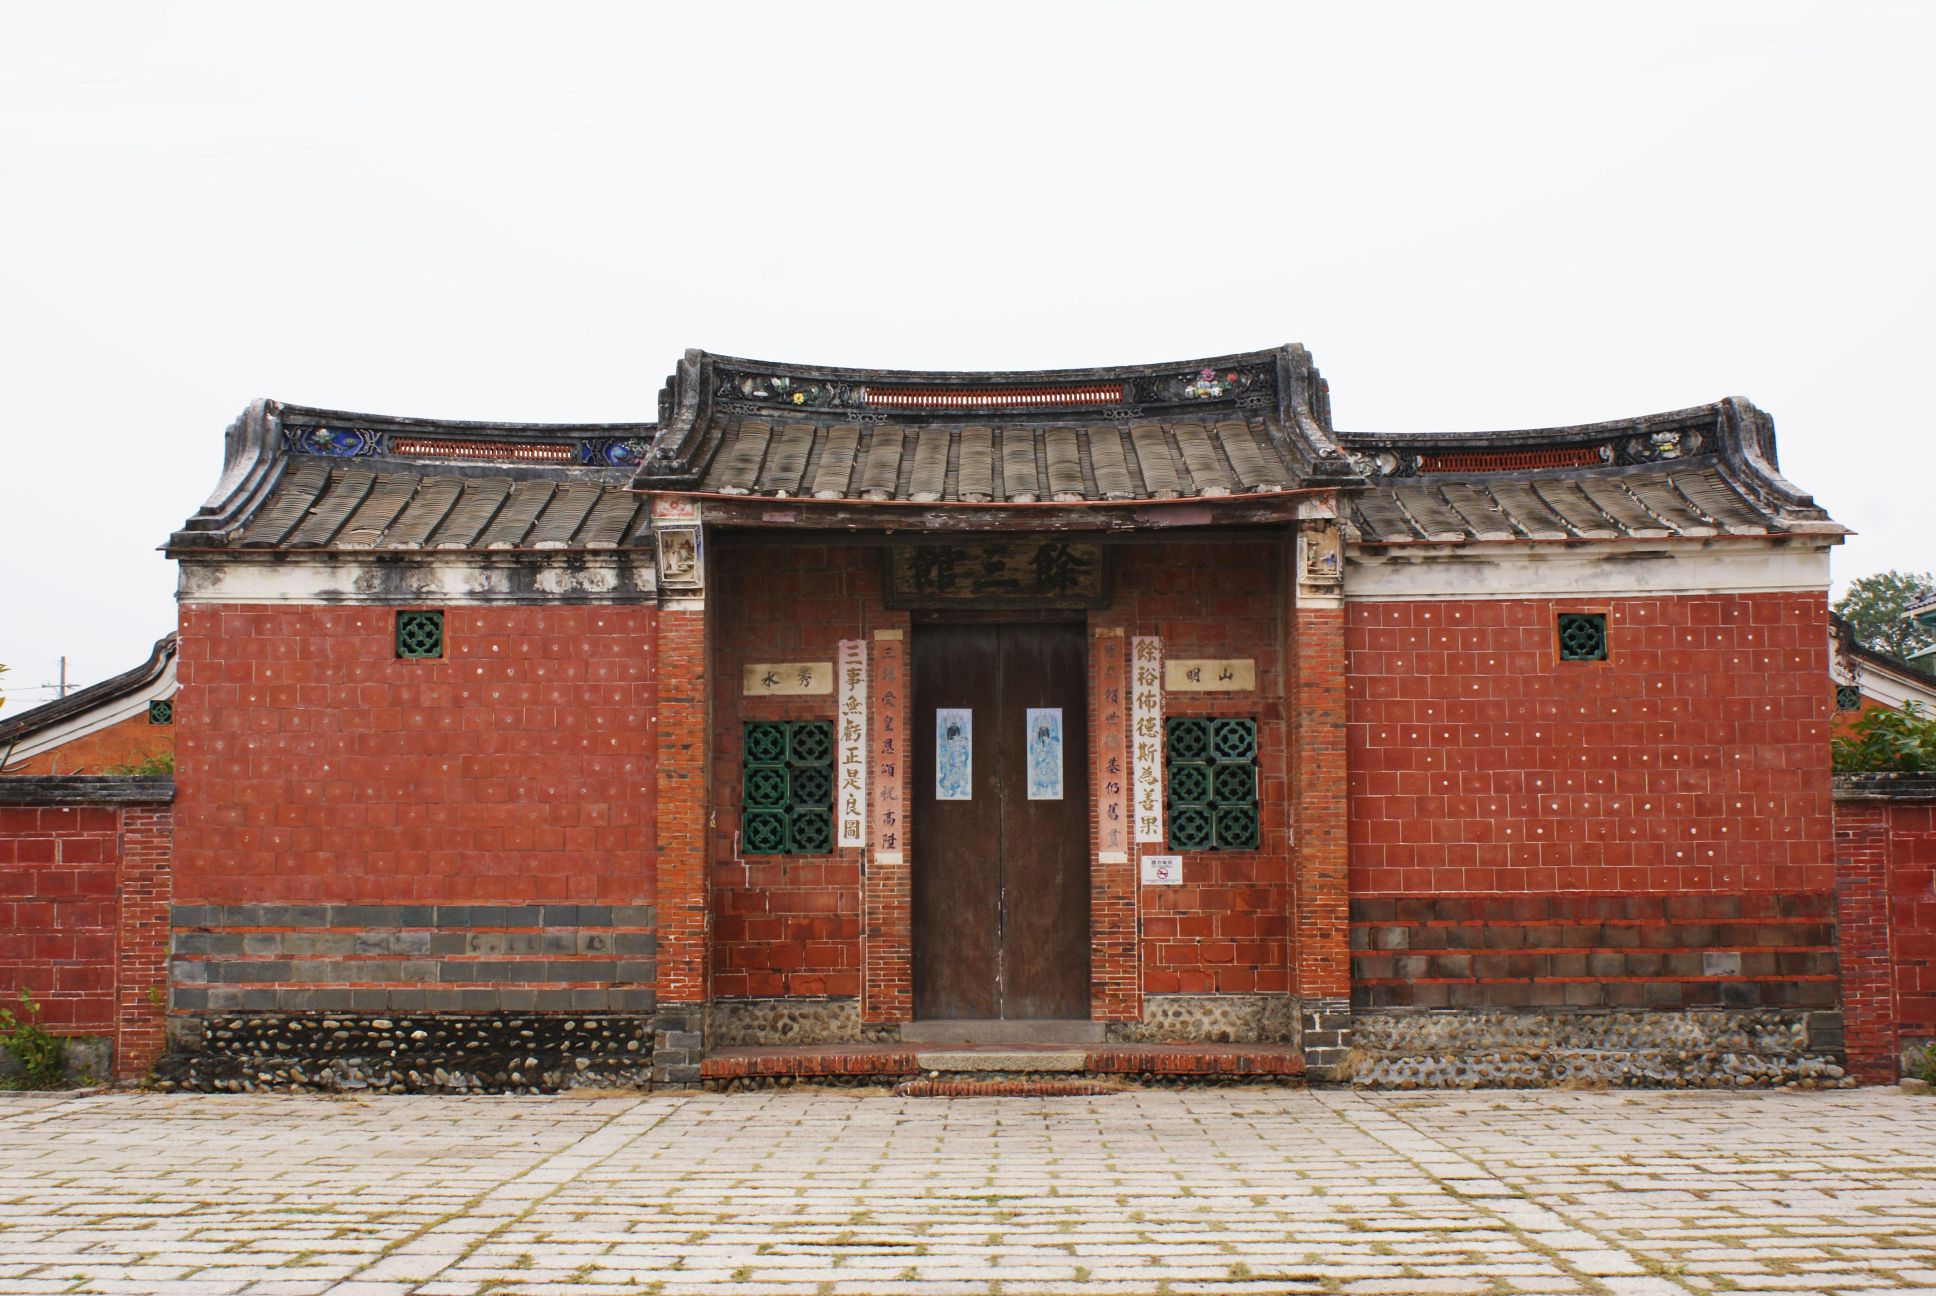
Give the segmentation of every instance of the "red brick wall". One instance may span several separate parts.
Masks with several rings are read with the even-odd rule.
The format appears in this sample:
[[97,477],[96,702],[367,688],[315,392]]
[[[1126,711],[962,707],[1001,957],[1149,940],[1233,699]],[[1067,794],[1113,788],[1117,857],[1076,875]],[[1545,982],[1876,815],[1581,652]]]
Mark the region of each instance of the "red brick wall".
[[398,661],[393,650],[394,610],[375,607],[193,605],[182,608],[179,655],[176,898],[183,903],[648,903],[654,897],[654,609],[633,606],[455,607],[445,609],[445,658]]
[[173,810],[165,805],[130,805],[121,809],[120,863],[117,932],[115,1077],[131,1078],[146,1074],[165,1047],[165,1008],[171,931]]
[[[1353,895],[1497,892],[1827,892],[1834,886],[1827,734],[1833,699],[1827,680],[1827,606],[1822,594],[1776,594],[1573,600],[1405,602],[1352,605],[1346,630],[1350,692],[1351,886]],[[1560,611],[1604,611],[1608,616],[1609,662],[1559,663],[1553,622]]]
[[1903,1044],[1936,1038],[1936,803],[1924,796],[1913,799],[1842,799],[1836,805],[1837,895],[1840,922],[1843,1003],[1849,1065],[1857,1077],[1877,1083],[1895,1079]]
[[1899,1067],[1899,1027],[1895,969],[1890,927],[1890,825],[1892,805],[1873,802],[1840,802],[1836,807],[1835,831],[1837,872],[1836,893],[1845,1048],[1849,1068],[1859,1079],[1877,1084],[1893,1080]]
[[97,806],[0,806],[0,1005],[20,1013],[18,995],[24,991],[40,1006],[40,1023],[56,1034],[110,1036],[114,1044],[114,1072],[123,1079],[144,1074],[161,1050],[168,939],[170,812],[166,805],[105,805]]
[[116,896],[120,851],[120,812],[115,806],[98,807],[0,807],[0,1005],[19,1011],[18,994],[24,990],[41,1006],[41,1023],[57,1033],[107,1035],[113,1032],[116,931]]
[[835,661],[839,640],[869,637],[874,629],[908,627],[907,614],[884,609],[880,551],[846,546],[787,545],[729,552],[716,562],[713,593],[717,631],[714,659],[712,781],[717,809],[709,837],[713,913],[713,994],[721,998],[860,995],[863,970],[860,850],[851,848],[814,856],[738,856],[742,723],[753,720],[834,719],[837,696],[744,697],[741,668],[750,662]]
[[4,772],[8,776],[65,774],[100,774],[112,768],[138,765],[149,758],[173,753],[174,747],[174,729],[172,725],[157,725],[150,722],[144,709],[138,714],[34,756],[8,764]]
[[1184,885],[1141,888],[1143,988],[1146,993],[1284,993],[1290,990],[1292,892],[1289,743],[1285,690],[1284,547],[1273,542],[1217,543],[1178,541],[1160,546],[1127,547],[1117,551],[1113,605],[1092,617],[1092,626],[1122,626],[1126,636],[1161,635],[1166,658],[1255,658],[1258,685],[1256,693],[1165,693],[1165,715],[1257,718],[1260,829],[1258,850],[1242,852],[1188,852],[1183,860]]
[[1926,803],[1892,805],[1889,815],[1890,848],[1889,869],[1890,910],[1900,1018],[1903,1034],[1924,1040],[1936,1035],[1936,805]]

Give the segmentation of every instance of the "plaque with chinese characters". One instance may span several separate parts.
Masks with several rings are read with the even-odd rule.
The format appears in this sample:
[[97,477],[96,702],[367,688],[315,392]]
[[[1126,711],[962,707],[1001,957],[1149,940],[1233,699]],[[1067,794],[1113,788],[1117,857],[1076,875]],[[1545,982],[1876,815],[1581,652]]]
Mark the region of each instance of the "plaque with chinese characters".
[[1256,687],[1255,659],[1166,659],[1164,663],[1164,689],[1169,692],[1239,692],[1254,691]]
[[900,863],[903,851],[904,745],[907,709],[905,690],[905,644],[900,630],[876,631],[873,646],[875,735],[874,739],[873,804],[873,846],[876,860],[882,863]]
[[837,846],[844,847],[864,847],[868,813],[866,789],[868,720],[867,713],[867,664],[865,640],[840,640],[837,659],[838,691],[837,749],[838,753],[836,813]]
[[1120,630],[1099,632],[1092,645],[1092,676],[1099,694],[1095,746],[1099,863],[1127,863],[1131,834],[1130,770],[1128,762],[1129,698],[1125,640]]
[[745,696],[782,696],[825,695],[833,693],[834,667],[831,662],[789,662],[785,663],[751,663],[743,667],[742,691]]
[[903,545],[887,551],[887,602],[890,607],[916,609],[975,607],[997,609],[1097,609],[1108,605],[1104,550],[1100,545],[1049,541]]
[[1135,840],[1140,843],[1162,842],[1166,839],[1163,779],[1163,746],[1162,639],[1153,636],[1133,638],[1131,655],[1133,784]]

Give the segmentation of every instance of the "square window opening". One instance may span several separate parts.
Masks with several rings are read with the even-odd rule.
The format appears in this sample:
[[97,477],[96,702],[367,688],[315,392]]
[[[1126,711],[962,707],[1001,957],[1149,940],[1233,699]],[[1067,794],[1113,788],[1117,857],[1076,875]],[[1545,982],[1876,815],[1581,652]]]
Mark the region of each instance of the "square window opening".
[[394,644],[396,658],[406,660],[433,659],[442,658],[444,649],[444,624],[442,611],[399,611],[396,615]]
[[1608,656],[1606,618],[1604,614],[1592,613],[1563,613],[1558,616],[1557,627],[1560,660],[1574,662],[1605,661]]
[[158,699],[148,702],[148,722],[153,725],[167,725],[172,724],[172,699]]

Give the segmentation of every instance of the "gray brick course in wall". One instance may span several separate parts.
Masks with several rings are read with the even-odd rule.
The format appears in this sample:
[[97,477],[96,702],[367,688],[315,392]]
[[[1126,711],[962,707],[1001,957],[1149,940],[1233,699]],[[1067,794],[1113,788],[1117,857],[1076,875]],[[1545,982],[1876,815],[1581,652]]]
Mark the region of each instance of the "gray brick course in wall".
[[399,928],[448,928],[653,927],[657,919],[655,906],[555,905],[490,906],[360,905],[302,906],[276,905],[176,905],[170,912],[174,928],[314,928],[337,929]]
[[650,906],[570,905],[471,905],[183,906],[174,909],[171,1007],[179,1011],[396,1012],[651,1012],[654,1007],[655,910]]

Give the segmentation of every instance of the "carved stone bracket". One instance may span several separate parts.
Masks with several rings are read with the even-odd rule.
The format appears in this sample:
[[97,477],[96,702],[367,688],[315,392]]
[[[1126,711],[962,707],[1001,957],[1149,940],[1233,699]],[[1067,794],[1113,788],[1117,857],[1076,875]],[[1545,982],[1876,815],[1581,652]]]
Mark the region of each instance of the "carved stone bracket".
[[682,598],[691,598],[704,594],[704,564],[701,504],[696,500],[674,496],[656,496],[653,501],[652,530],[656,548],[658,587],[667,594]]
[[1343,595],[1344,569],[1343,534],[1340,523],[1336,518],[1304,517],[1298,522],[1296,554],[1296,575],[1299,602],[1307,604],[1315,602],[1328,603],[1341,600]]

